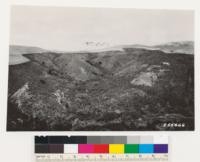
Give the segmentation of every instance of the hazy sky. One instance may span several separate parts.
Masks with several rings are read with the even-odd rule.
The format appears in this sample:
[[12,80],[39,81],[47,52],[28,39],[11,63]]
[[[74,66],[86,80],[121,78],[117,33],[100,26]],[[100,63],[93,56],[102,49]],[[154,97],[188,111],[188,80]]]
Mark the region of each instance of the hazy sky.
[[[150,10],[128,9],[116,9],[94,8],[80,8],[58,7],[48,7],[12,6],[11,15],[10,44],[26,45],[31,46],[38,46],[47,49],[68,50],[66,51],[75,50],[84,50],[90,48],[106,48],[104,47],[125,44],[141,44],[150,45],[173,41],[194,40],[194,16],[192,11],[172,10]],[[90,42],[96,42],[94,43],[88,43]]]

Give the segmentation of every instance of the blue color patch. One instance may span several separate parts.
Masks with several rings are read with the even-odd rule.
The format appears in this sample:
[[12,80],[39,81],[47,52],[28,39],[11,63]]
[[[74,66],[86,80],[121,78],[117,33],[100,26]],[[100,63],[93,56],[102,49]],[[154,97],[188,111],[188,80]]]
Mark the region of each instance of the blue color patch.
[[152,144],[140,144],[139,147],[139,153],[154,153],[154,145]]

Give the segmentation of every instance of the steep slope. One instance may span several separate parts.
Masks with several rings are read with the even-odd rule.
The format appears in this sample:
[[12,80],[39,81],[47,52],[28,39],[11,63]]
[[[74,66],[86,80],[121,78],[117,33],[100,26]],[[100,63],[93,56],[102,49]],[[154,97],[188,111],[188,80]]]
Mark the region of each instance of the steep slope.
[[59,70],[65,74],[65,73],[75,79],[78,80],[84,81],[92,79],[98,76],[102,75],[102,73],[99,69],[94,66],[93,66],[87,62],[86,61],[88,56],[83,54],[66,54],[56,58],[54,61],[54,63],[58,66]]

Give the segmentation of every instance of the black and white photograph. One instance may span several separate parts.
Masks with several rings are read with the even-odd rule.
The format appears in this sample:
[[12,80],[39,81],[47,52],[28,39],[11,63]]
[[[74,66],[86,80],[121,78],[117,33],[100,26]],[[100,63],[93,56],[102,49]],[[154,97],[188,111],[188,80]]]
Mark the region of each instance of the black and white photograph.
[[9,69],[8,76],[7,125],[7,131],[191,131],[195,130],[194,119],[194,21],[194,10],[186,10],[147,9],[97,8],[77,7],[35,6],[12,5],[10,15]]

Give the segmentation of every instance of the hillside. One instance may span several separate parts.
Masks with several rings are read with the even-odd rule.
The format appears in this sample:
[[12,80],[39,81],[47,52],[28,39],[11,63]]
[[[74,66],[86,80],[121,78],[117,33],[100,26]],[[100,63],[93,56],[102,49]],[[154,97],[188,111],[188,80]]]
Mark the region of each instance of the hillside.
[[[77,53],[64,53],[52,52],[32,53],[24,55],[29,61],[22,64],[12,65],[9,66],[8,115],[7,129],[12,131],[15,130],[67,130],[65,131],[73,130],[77,131],[84,130],[122,130],[126,131],[143,130],[194,130],[194,56],[189,54],[177,53],[169,54],[157,49],[135,48],[128,46],[121,51],[109,51]],[[165,127],[166,123],[184,124],[184,127]]]

